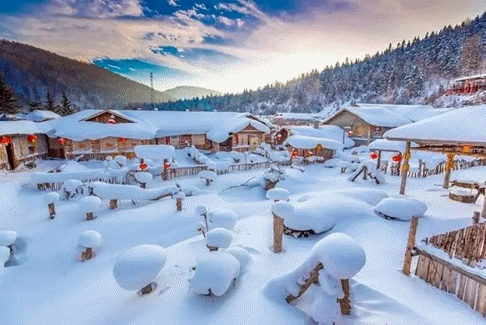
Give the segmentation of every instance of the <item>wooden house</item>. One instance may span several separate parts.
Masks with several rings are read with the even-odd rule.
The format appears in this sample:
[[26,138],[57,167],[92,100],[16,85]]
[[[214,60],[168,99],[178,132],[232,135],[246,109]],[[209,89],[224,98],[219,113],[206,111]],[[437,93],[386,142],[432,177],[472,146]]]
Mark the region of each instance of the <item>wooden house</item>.
[[43,128],[31,121],[2,121],[0,124],[0,169],[10,170],[16,168],[22,163],[34,160],[38,158],[48,158],[48,139]]
[[474,75],[476,76],[471,76],[459,78],[455,80],[452,86],[445,92],[449,95],[456,94],[471,94],[476,93],[480,91],[486,91],[486,75]]

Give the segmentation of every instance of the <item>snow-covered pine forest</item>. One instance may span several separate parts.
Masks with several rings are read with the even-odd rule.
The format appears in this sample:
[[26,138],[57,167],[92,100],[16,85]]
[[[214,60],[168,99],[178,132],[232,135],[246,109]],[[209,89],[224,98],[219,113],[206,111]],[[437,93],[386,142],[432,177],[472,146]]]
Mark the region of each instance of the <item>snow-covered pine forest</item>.
[[286,83],[277,82],[255,90],[246,90],[240,94],[231,94],[171,102],[159,105],[162,110],[208,110],[249,112],[263,114],[273,114],[277,112],[317,112],[327,108],[331,111],[349,102],[366,102],[408,104],[431,104],[437,106],[458,106],[470,99],[444,95],[445,91],[455,78],[486,72],[486,12],[473,20],[454,26],[446,26],[438,32],[427,33],[424,38],[416,37],[412,40],[403,41],[371,56],[367,56],[362,60],[339,62],[334,66],[328,66],[322,71],[314,70]]

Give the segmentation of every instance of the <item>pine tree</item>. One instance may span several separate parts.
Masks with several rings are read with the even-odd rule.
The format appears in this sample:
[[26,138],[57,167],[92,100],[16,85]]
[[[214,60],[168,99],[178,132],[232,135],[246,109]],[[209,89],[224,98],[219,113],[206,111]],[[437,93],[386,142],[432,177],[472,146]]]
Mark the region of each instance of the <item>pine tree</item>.
[[74,113],[75,112],[70,101],[64,91],[62,94],[62,99],[60,111],[60,115],[63,116],[69,115]]
[[19,112],[19,108],[17,104],[17,101],[11,89],[7,87],[7,86],[3,81],[1,74],[0,73],[0,112],[6,114],[11,115],[15,114]]
[[50,92],[47,92],[45,107],[46,109],[50,111],[55,112],[56,110],[54,103],[54,101],[51,96]]

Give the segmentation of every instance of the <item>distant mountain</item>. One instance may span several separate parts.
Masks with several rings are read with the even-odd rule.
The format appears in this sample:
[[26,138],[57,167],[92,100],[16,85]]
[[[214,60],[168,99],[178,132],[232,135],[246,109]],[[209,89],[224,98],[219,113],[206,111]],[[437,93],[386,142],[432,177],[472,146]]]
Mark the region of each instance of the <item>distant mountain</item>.
[[162,93],[172,100],[183,99],[187,99],[199,97],[199,98],[203,97],[210,96],[220,95],[220,93],[216,91],[204,88],[199,87],[187,86],[180,86],[167,90]]
[[[27,107],[30,102],[45,103],[48,92],[56,103],[60,102],[63,91],[77,109],[94,108],[120,108],[136,103],[149,102],[151,97],[151,88],[122,76],[108,71],[93,64],[70,59],[29,45],[4,40],[0,40],[0,71],[3,75],[4,82],[14,91],[22,105]],[[207,89],[194,87],[178,87],[164,92],[155,91],[155,102],[164,102],[177,99],[198,97],[218,93]]]
[[396,104],[426,104],[443,107],[458,106],[486,101],[486,93],[479,93],[472,96],[446,95],[446,91],[455,78],[477,74],[486,73],[486,12],[472,20],[468,20],[459,25],[445,27],[441,30],[428,33],[422,38],[416,37],[412,40],[399,42],[395,47],[391,43],[388,48],[373,55],[367,55],[364,59],[352,61],[348,60],[326,68],[321,71],[315,70],[285,83],[279,82],[254,90],[247,90],[239,94],[226,94],[221,96],[164,103],[159,105],[159,109],[182,110],[188,108],[196,110],[218,110],[241,111],[259,114],[273,114],[277,112],[317,112],[322,111],[331,113],[343,106],[354,102]]

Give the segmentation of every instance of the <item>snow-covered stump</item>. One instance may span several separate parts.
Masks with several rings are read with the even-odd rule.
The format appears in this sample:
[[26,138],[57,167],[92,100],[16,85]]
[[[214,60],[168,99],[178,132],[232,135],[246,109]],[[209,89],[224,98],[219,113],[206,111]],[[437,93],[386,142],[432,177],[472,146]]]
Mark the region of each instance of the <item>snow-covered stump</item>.
[[210,296],[210,295],[221,296],[227,292],[229,288],[236,280],[240,273],[241,266],[238,260],[233,256],[225,252],[211,252],[205,256],[197,259],[196,271],[194,277],[190,279],[190,286],[191,290],[198,294]]
[[13,253],[13,249],[12,247],[17,238],[17,233],[14,231],[0,231],[0,247],[7,247],[9,250],[12,255]]
[[94,249],[100,246],[101,244],[101,235],[97,232],[92,230],[88,230],[88,231],[83,232],[80,236],[78,240],[79,245],[84,248],[80,256],[81,261],[83,262],[92,258],[95,256]]
[[116,199],[110,199],[109,208],[111,210],[117,209],[118,207],[118,200]]
[[134,174],[136,179],[140,184],[141,189],[142,188],[146,188],[146,184],[152,180],[153,178],[152,174],[148,172],[138,172]]
[[418,224],[418,217],[416,216],[414,217],[413,217],[411,222],[407,244],[405,255],[404,262],[402,270],[405,275],[410,275],[411,271],[411,266],[413,254],[413,250],[415,249],[415,241]]
[[59,201],[59,194],[55,192],[50,192],[52,193],[47,193],[44,197],[44,202],[47,203],[48,206],[49,218],[52,219],[56,216],[55,203]]
[[427,206],[422,202],[415,199],[405,198],[383,198],[372,210],[378,215],[388,220],[410,221],[414,217],[422,217],[427,210]]
[[174,195],[176,202],[176,210],[178,211],[182,211],[183,209],[183,200],[185,199],[186,195],[182,192],[178,192],[178,193]]
[[125,252],[119,259],[114,266],[113,271],[114,278],[120,287],[128,291],[137,291],[137,294],[141,296],[148,294],[155,290],[157,286],[155,280],[166,263],[167,255],[163,247],[156,245],[141,245],[132,248]]
[[198,177],[204,180],[205,180],[206,186],[208,186],[217,179],[217,175],[215,172],[206,170],[205,171],[201,171],[198,175]]
[[281,188],[275,188],[268,191],[267,190],[266,196],[269,200],[270,199],[274,200],[274,202],[283,201],[288,201],[289,199],[290,193],[288,190]]
[[216,228],[209,231],[206,235],[206,245],[210,252],[211,251],[218,251],[218,249],[225,249],[229,247],[232,241],[233,237],[232,233],[226,229],[222,228]]
[[94,219],[94,212],[100,207],[101,203],[101,199],[97,197],[93,196],[88,196],[79,200],[78,204],[79,206],[80,211],[86,214],[86,218],[88,221]]
[[277,202],[272,205],[273,225],[273,252],[278,253],[282,251],[282,245],[284,229],[284,217],[294,214],[294,208],[290,203],[286,202]]
[[[223,208],[219,208],[221,209],[216,209],[211,211],[207,213],[207,223],[212,225],[211,229],[218,228],[224,228],[230,231],[233,231],[236,224],[238,218],[235,212],[229,209]],[[209,227],[207,230],[210,231]]]

